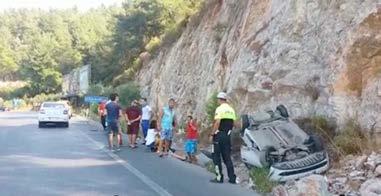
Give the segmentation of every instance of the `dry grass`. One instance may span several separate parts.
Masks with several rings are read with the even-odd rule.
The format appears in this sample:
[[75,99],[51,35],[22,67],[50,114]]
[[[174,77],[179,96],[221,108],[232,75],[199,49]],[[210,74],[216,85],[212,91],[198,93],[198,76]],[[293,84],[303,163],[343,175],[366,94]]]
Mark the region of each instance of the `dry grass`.
[[365,153],[376,150],[378,145],[375,145],[376,141],[374,139],[370,138],[366,131],[362,129],[355,119],[348,119],[342,128],[337,129],[335,124],[330,122],[328,119],[322,116],[316,116],[309,119],[304,119],[296,121],[300,126],[300,127],[308,132],[308,134],[313,134],[317,135],[321,139],[329,154],[330,158],[333,163],[337,163],[344,157],[347,155],[355,155]]
[[369,147],[368,142],[369,140],[365,133],[361,128],[361,127],[355,120],[351,119],[347,121],[345,125],[338,133],[333,139],[335,145],[341,152],[341,153],[346,155],[351,154],[359,154],[363,152]]

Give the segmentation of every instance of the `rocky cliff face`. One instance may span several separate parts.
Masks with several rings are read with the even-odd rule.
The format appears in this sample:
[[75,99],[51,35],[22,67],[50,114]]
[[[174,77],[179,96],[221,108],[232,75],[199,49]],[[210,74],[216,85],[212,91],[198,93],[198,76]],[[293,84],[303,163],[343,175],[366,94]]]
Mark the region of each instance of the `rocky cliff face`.
[[143,88],[143,95],[148,97],[153,106],[161,105],[170,97],[177,98],[180,113],[185,115],[190,112],[200,117],[205,115],[205,102],[214,91],[224,90],[229,94],[232,103],[240,113],[244,113],[276,106],[281,103],[288,107],[292,116],[296,118],[317,115],[322,115],[336,119],[339,124],[354,116],[368,130],[381,131],[381,3],[377,0],[221,0],[210,0],[201,14],[192,18],[185,31],[177,42],[169,49],[163,50],[144,65],[137,79]]

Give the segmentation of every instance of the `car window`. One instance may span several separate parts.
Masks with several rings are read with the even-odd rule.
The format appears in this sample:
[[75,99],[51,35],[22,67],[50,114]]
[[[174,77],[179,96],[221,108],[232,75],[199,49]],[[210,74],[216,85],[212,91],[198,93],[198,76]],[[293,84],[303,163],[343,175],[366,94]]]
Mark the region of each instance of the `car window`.
[[65,107],[64,104],[56,103],[44,103],[42,107],[45,108],[64,108]]

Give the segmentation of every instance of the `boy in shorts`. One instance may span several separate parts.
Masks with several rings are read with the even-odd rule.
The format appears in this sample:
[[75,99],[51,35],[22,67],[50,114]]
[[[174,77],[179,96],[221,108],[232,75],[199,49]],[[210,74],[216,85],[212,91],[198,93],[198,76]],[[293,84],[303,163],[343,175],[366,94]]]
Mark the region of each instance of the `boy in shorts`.
[[188,117],[186,129],[186,134],[185,151],[187,154],[187,160],[191,163],[192,163],[197,161],[195,155],[196,151],[197,153],[198,134],[198,130],[196,121],[195,121],[191,115],[188,116]]

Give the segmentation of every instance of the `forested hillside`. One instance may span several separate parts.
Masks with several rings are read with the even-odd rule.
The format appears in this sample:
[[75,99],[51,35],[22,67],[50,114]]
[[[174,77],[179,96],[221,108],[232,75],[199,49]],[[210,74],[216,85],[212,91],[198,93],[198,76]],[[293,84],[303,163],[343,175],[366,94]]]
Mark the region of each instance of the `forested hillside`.
[[122,7],[102,7],[84,12],[79,11],[75,8],[64,10],[52,10],[48,11],[31,9],[9,10],[0,13],[0,81],[19,80],[26,81],[27,85],[12,94],[10,89],[2,89],[0,94],[9,96],[32,96],[42,93],[56,93],[60,91],[62,76],[68,73],[73,69],[85,64],[92,64],[92,82],[105,85],[120,84],[115,78],[126,80],[132,79],[140,64],[138,58],[139,54],[145,51],[153,52],[161,46],[177,39],[181,32],[181,28],[187,21],[188,17],[197,11],[201,0],[134,0],[125,2]]

